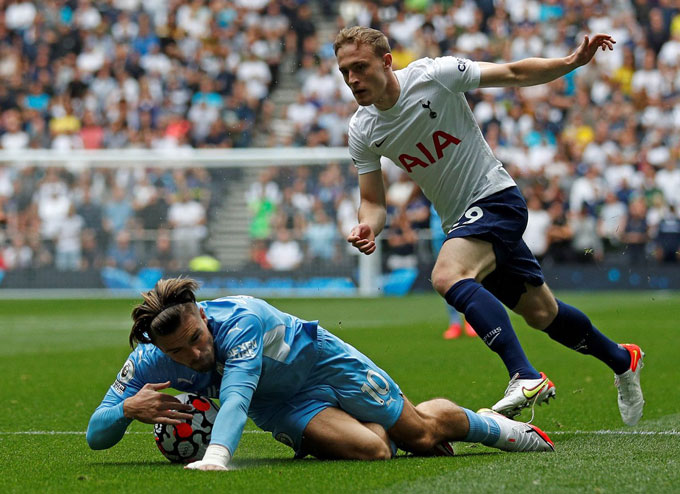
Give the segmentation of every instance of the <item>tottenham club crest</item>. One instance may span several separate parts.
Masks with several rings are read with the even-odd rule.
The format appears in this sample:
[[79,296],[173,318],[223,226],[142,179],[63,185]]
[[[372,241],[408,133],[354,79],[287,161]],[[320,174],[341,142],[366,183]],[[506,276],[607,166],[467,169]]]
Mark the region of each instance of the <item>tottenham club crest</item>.
[[431,119],[435,119],[437,117],[437,113],[430,107],[431,103],[429,100],[425,104],[422,99],[420,102],[423,109],[425,109],[429,111],[429,116]]

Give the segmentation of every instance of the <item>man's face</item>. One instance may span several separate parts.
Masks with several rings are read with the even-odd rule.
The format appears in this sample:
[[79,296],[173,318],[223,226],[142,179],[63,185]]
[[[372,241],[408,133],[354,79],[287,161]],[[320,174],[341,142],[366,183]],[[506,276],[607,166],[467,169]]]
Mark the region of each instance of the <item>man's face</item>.
[[380,56],[376,55],[372,47],[368,45],[349,43],[339,47],[337,54],[338,65],[346,83],[352,91],[357,103],[362,106],[368,106],[375,103],[384,97],[388,80],[387,75],[391,67],[391,54]]
[[193,313],[186,314],[177,330],[170,334],[161,336],[157,336],[154,343],[159,348],[174,361],[199,372],[209,372],[215,368],[215,355],[212,336],[207,326],[207,319],[202,308],[199,316]]

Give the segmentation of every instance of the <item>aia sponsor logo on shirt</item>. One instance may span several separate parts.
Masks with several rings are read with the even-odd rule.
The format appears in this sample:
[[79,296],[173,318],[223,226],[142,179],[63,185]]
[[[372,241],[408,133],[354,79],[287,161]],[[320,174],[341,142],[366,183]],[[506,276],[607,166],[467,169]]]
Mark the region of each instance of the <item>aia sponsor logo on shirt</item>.
[[431,135],[432,142],[427,142],[427,146],[424,142],[418,142],[415,147],[418,148],[413,150],[408,154],[404,153],[399,156],[399,161],[408,173],[412,173],[414,167],[419,166],[426,168],[431,164],[433,164],[444,157],[444,150],[452,144],[456,145],[460,144],[461,140],[450,134],[442,130],[437,130]]

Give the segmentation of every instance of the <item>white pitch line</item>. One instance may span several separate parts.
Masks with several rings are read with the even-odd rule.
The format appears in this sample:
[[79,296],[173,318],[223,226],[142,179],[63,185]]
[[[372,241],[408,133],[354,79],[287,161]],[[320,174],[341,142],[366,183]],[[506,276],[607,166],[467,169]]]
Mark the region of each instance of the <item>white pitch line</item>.
[[[672,431],[636,431],[614,430],[598,430],[594,431],[578,430],[572,431],[546,431],[547,434],[558,435],[603,435],[658,436],[680,436],[680,431],[670,430]],[[0,431],[0,435],[85,435],[85,431]],[[259,430],[245,430],[243,434],[269,434],[268,432]],[[131,431],[125,434],[149,434],[150,432]]]
[[[3,435],[84,435],[87,433],[84,431],[0,431],[0,436]],[[243,432],[245,434],[269,434],[268,432],[259,430],[248,430]],[[124,434],[142,434],[146,435],[151,433],[151,431],[147,432],[135,431],[131,431]]]
[[591,431],[577,430],[575,431],[546,431],[547,434],[560,435],[564,434],[581,435],[629,435],[633,436],[642,435],[647,435],[652,436],[659,435],[678,436],[680,435],[680,431],[636,431],[614,430],[603,430]]

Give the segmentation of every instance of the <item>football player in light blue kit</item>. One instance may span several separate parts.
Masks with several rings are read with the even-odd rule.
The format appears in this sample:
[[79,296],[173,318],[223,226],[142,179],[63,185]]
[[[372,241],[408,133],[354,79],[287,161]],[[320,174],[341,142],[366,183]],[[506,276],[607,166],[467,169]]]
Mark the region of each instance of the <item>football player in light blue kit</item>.
[[238,296],[197,303],[194,294],[198,286],[194,280],[177,278],[159,281],[153,290],[143,294],[144,302],[134,309],[130,341],[133,351],[90,420],[86,437],[91,449],[106,449],[118,443],[133,419],[148,423],[177,424],[190,417],[191,406],[159,391],[169,387],[220,399],[221,406],[212,431],[211,442],[203,459],[186,466],[191,469],[225,470],[237,447],[248,416],[258,426],[295,450],[297,456],[311,455],[331,459],[386,459],[395,455],[397,446],[418,455],[453,454],[449,441],[477,442],[508,451],[553,451],[553,443],[538,427],[509,419],[490,410],[470,411],[444,399],[435,399],[414,406],[404,397],[396,383],[367,357],[313,322],[305,321],[280,311],[260,299]]

